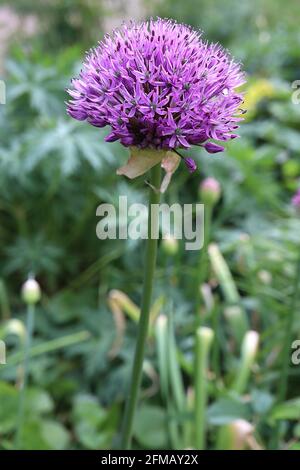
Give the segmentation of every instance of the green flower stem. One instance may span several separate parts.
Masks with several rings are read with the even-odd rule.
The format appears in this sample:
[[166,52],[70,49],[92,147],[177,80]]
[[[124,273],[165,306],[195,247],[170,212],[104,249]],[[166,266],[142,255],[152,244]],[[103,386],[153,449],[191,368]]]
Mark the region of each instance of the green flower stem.
[[5,284],[3,279],[0,278],[0,313],[2,313],[2,318],[6,320],[10,318],[11,316],[10,306],[6,288]]
[[240,395],[244,394],[247,388],[248,383],[251,372],[252,367],[255,360],[258,348],[259,340],[259,336],[257,332],[249,330],[246,334],[243,340],[241,348],[241,356],[239,365],[237,373],[234,381],[231,387],[231,390]]
[[195,442],[197,450],[204,450],[205,448],[206,417],[207,393],[207,378],[209,354],[214,335],[213,330],[207,327],[201,327],[196,330],[195,361]]
[[25,342],[24,353],[23,379],[20,390],[17,423],[16,437],[15,446],[16,449],[21,449],[22,445],[21,439],[24,421],[24,410],[25,406],[26,390],[28,378],[28,372],[30,356],[30,351],[33,332],[34,326],[34,318],[35,308],[33,304],[28,304],[27,309],[26,331],[27,333]]
[[278,402],[283,401],[286,397],[288,381],[288,377],[290,361],[290,354],[292,338],[292,329],[296,312],[296,305],[299,291],[300,279],[300,253],[297,260],[296,268],[296,272],[294,281],[293,292],[289,309],[288,310],[286,320],[285,334],[282,352],[282,362],[281,373],[280,375],[281,379],[279,384],[278,395]]
[[211,325],[215,335],[215,340],[212,347],[212,369],[215,375],[216,379],[217,379],[221,376],[221,372],[220,355],[221,354],[220,347],[219,329],[220,321],[220,309],[219,305],[214,305],[212,311],[211,316],[212,314],[212,325]]
[[123,424],[121,445],[122,449],[129,449],[131,445],[133,423],[135,411],[137,403],[141,379],[146,339],[148,330],[152,291],[154,273],[155,271],[158,239],[151,237],[151,231],[155,231],[159,221],[159,215],[157,210],[155,217],[151,212],[151,206],[154,204],[159,204],[160,197],[160,193],[153,188],[160,188],[161,172],[161,168],[159,163],[151,171],[150,185],[151,185],[149,197],[148,230],[148,236],[146,250],[146,254],[141,312],[138,328],[137,338],[131,380],[127,400]]
[[[296,315],[296,309],[297,301],[299,293],[300,279],[300,252],[296,262],[296,269],[293,287],[293,291],[291,299],[286,318],[285,333],[281,357],[281,364],[280,379],[277,396],[277,403],[281,403],[286,399],[288,383],[288,378],[290,366],[290,355],[292,339],[293,327],[294,320]],[[276,430],[274,434],[273,446],[271,447],[278,449],[279,440],[280,422],[278,422]]]
[[210,239],[211,229],[211,223],[213,207],[211,204],[205,204],[204,211],[204,239],[203,246],[199,253],[198,264],[196,274],[196,303],[195,307],[196,317],[196,325],[198,328],[201,324],[200,309],[202,297],[201,290],[202,283],[206,280],[208,272],[208,247]]
[[[170,355],[173,354],[169,351],[170,347],[170,327],[168,317],[162,313],[157,319],[155,327],[156,339],[158,356],[159,372],[161,391],[164,404],[166,407],[168,416],[173,416],[176,412],[171,394],[172,388],[171,378]],[[173,449],[178,449],[180,440],[178,423],[173,419],[168,419],[167,422],[169,438]]]

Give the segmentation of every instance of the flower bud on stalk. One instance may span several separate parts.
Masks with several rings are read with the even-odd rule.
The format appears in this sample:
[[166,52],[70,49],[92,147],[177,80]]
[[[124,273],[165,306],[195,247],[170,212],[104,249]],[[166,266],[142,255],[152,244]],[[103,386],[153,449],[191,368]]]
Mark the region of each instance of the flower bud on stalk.
[[255,331],[252,330],[247,332],[244,338],[241,349],[241,357],[239,370],[235,381],[233,386],[233,390],[240,394],[244,393],[247,386],[248,380],[256,355],[258,349],[259,339],[259,334]]
[[166,236],[162,241],[162,248],[165,254],[169,256],[175,256],[178,252],[178,240],[175,238],[171,236]]
[[197,450],[204,450],[206,443],[206,409],[208,397],[208,382],[207,378],[209,366],[209,355],[214,336],[214,331],[208,327],[199,327],[196,332],[195,364],[195,442]]
[[30,361],[30,352],[33,334],[34,332],[34,326],[35,304],[41,299],[41,290],[39,285],[35,279],[31,277],[22,285],[22,298],[27,305],[26,326],[26,335],[24,343],[24,358],[22,368],[22,378],[20,387],[18,409],[15,442],[15,449],[23,449],[24,426],[25,414],[25,403]]
[[[79,76],[72,81],[72,85],[68,92],[71,98],[67,108],[70,116],[100,128],[108,126],[110,130],[105,140],[109,142],[119,141],[124,146],[130,148],[131,155],[126,165],[117,170],[117,175],[124,175],[132,179],[151,169],[150,179],[149,206],[159,203],[159,191],[152,191],[157,188],[164,192],[182,157],[188,170],[194,173],[196,165],[191,157],[183,158],[178,150],[187,150],[196,145],[206,149],[210,153],[223,152],[224,147],[212,141],[223,143],[236,138],[236,129],[243,118],[240,107],[244,97],[237,89],[246,81],[240,65],[234,62],[229,54],[217,44],[209,44],[200,33],[173,21],[158,18],[139,23],[132,22],[123,25],[105,38],[94,48],[87,55]],[[157,248],[157,241],[148,236],[146,250],[143,297],[129,392],[124,416],[121,445],[123,449],[130,449],[134,418],[140,386],[145,345],[148,328]],[[157,217],[152,219],[150,211],[148,227],[159,222]],[[161,183],[160,164],[167,173]]]
[[300,215],[300,188],[294,196],[293,196],[291,201],[293,206]]
[[23,340],[26,335],[26,331],[23,322],[17,319],[11,319],[13,320],[9,320],[5,326],[5,334],[7,335],[12,334],[17,336]]
[[202,200],[204,204],[208,204],[214,206],[219,201],[221,194],[221,190],[220,183],[215,179],[211,177],[209,177],[204,180],[201,184],[199,189],[201,200]]
[[30,278],[23,284],[22,289],[22,297],[25,303],[29,305],[31,304],[35,304],[40,300],[41,296],[41,290],[39,285],[35,279],[34,278]]
[[255,429],[253,425],[249,422],[243,419],[237,419],[222,428],[221,429],[218,436],[217,450],[243,450],[248,449],[259,450],[260,447],[255,439],[253,435]]

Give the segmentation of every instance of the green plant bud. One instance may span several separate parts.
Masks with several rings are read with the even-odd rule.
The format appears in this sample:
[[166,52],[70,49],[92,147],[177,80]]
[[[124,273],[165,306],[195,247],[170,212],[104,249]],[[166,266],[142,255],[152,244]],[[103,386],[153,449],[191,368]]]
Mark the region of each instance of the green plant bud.
[[162,240],[162,248],[165,254],[169,256],[175,256],[178,252],[178,240],[175,238],[171,236],[168,236]]
[[219,182],[215,179],[211,177],[209,177],[202,181],[199,190],[201,200],[204,204],[208,204],[213,206],[219,201],[221,194],[221,187]]
[[197,336],[202,345],[203,348],[205,352],[209,350],[210,347],[214,337],[214,332],[211,328],[207,327],[199,327],[197,331]]
[[259,341],[259,336],[257,332],[251,330],[246,333],[242,346],[242,354],[245,359],[252,365],[252,363],[254,359],[257,352]]
[[24,325],[20,320],[16,319],[11,319],[13,320],[9,320],[5,326],[5,333],[6,335],[11,334],[19,336],[20,338],[24,338],[26,335],[26,331]]
[[35,304],[40,300],[41,296],[41,290],[39,285],[35,279],[31,278],[30,278],[23,284],[22,289],[22,297],[25,303],[28,304]]

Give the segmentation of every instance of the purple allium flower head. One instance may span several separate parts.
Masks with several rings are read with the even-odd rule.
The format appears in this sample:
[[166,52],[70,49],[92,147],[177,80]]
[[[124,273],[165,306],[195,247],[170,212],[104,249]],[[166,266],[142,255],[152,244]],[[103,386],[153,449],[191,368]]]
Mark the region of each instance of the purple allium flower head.
[[111,126],[111,132],[106,136],[106,141],[111,142],[118,140],[125,146],[136,146],[140,148],[167,149],[188,148],[192,145],[202,145],[211,153],[222,151],[223,147],[208,141],[212,139],[223,142],[236,137],[237,122],[242,119],[239,107],[244,97],[234,90],[245,82],[239,63],[235,63],[223,48],[215,44],[210,44],[203,40],[201,34],[184,25],[178,24],[174,20],[152,19],[146,22],[125,24],[110,35],[105,36],[102,42],[88,53],[80,75],[72,81],[72,87],[68,92],[72,98],[68,104],[68,113],[77,120],[86,120],[95,127]]
[[292,202],[293,206],[297,209],[300,210],[300,188],[294,196],[293,195]]

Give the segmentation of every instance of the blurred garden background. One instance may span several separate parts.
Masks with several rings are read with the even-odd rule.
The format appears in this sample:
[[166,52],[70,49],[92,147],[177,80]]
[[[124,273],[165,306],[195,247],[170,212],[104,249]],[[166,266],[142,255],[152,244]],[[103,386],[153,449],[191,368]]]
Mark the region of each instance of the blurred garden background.
[[213,209],[207,271],[199,277],[199,253],[184,250],[184,243],[160,242],[150,330],[144,369],[142,392],[134,427],[134,447],[144,449],[176,449],[195,448],[194,392],[198,369],[195,363],[195,331],[199,324],[212,328],[214,335],[208,360],[204,366],[208,400],[205,412],[205,449],[300,449],[300,365],[289,363],[287,393],[280,393],[280,380],[282,376],[282,351],[290,315],[294,312],[293,340],[300,339],[299,301],[291,306],[300,246],[300,217],[289,201],[300,185],[300,106],[294,81],[300,80],[300,20],[298,0],[150,0],[40,0],[12,0],[0,3],[0,77],[6,85],[6,102],[0,104],[0,338],[6,344],[6,364],[0,364],[0,449],[15,449],[26,330],[26,307],[21,296],[21,285],[33,274],[41,286],[42,296],[36,307],[33,342],[30,349],[29,376],[24,408],[24,418],[17,447],[25,449],[110,449],[118,446],[118,437],[134,349],[141,291],[144,244],[139,241],[121,240],[99,241],[96,236],[96,207],[103,202],[118,204],[118,195],[127,195],[130,202],[147,202],[147,188],[142,177],[132,182],[116,175],[116,169],[127,160],[127,152],[120,144],[104,143],[105,131],[75,121],[66,115],[65,106],[70,79],[78,73],[85,52],[113,28],[125,20],[158,16],[172,18],[204,31],[207,39],[220,42],[243,64],[247,74],[244,108],[248,110],[240,130],[241,138],[227,145],[225,154],[209,155],[198,147],[188,152],[197,162],[199,170],[191,176],[181,165],[164,197],[164,202],[201,203],[199,184],[207,177],[215,177],[221,185],[221,197]]

